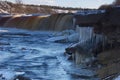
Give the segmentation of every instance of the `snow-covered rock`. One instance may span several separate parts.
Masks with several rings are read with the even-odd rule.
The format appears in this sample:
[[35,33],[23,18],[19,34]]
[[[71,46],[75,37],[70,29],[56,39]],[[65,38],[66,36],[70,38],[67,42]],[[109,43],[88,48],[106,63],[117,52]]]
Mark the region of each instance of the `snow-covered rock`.
[[0,13],[8,13],[8,12],[2,9],[0,9]]
[[8,3],[4,1],[0,1],[0,13],[8,13],[8,12],[10,9],[11,8],[9,4],[8,6]]

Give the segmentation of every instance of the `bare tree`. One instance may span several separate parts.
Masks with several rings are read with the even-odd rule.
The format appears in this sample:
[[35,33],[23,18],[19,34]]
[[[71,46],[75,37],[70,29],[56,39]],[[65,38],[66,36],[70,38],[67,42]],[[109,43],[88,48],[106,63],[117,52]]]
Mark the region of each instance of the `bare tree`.
[[115,0],[113,3],[113,5],[120,5],[120,0]]
[[18,5],[23,4],[23,1],[21,0],[15,0],[16,4],[20,4]]
[[23,1],[21,0],[15,0],[16,6],[16,12],[19,13],[24,13],[25,9],[24,11],[23,5]]

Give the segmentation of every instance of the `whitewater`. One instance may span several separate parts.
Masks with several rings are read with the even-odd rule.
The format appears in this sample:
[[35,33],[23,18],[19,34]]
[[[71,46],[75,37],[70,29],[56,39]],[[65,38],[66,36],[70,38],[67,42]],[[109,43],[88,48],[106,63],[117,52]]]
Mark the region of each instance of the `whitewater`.
[[80,77],[76,77],[77,74],[86,75],[86,74],[91,76],[92,74],[93,73],[87,70],[80,70],[80,71],[74,68],[73,64],[69,62],[65,56],[64,57],[65,48],[69,46],[71,44],[67,43],[58,43],[50,42],[46,39],[48,39],[54,36],[57,32],[41,31],[31,31],[18,29],[12,28],[0,28],[0,80],[13,80],[18,78],[18,76],[25,78],[29,78],[24,80],[80,80]]

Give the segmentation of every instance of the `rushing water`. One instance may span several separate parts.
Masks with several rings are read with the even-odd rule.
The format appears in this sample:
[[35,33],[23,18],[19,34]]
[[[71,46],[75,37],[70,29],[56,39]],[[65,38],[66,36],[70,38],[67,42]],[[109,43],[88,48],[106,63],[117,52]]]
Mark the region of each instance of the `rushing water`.
[[[11,71],[16,72],[20,72],[24,73],[24,76],[28,77],[33,80],[82,80],[71,76],[67,71],[75,72],[70,69],[70,65],[68,68],[68,66],[70,63],[66,61],[63,54],[65,49],[68,45],[69,44],[63,44],[48,42],[45,40],[53,36],[53,33],[51,32],[30,31],[28,31],[16,29],[1,28],[0,31],[0,67],[0,71],[2,71],[2,69],[4,74],[4,70],[6,71],[10,70]],[[10,72],[11,73],[7,75],[14,74]],[[91,73],[86,73],[89,74]],[[84,73],[83,71],[82,73]]]

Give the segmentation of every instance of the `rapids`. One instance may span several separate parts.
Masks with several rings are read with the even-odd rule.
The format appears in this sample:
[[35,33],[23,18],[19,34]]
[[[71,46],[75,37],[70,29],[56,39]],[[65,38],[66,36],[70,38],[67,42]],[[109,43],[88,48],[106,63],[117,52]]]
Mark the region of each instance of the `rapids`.
[[[75,75],[74,73],[79,72],[76,74],[86,75],[86,74],[91,75],[92,75],[92,73],[91,71],[83,70],[79,71],[77,70],[75,71],[73,67],[75,67],[70,65],[73,63],[68,62],[65,57],[64,55],[64,51],[66,47],[70,44],[66,43],[62,44],[58,43],[48,42],[47,39],[53,36],[54,33],[53,32],[35,31],[30,31],[18,29],[4,28],[0,28],[0,74],[4,75],[6,78],[8,80],[12,79],[12,78],[14,73],[18,73],[21,72],[25,74],[23,76],[30,78],[32,80],[83,80],[79,77],[72,76]],[[9,75],[13,75],[11,76],[8,77],[10,78],[6,77]],[[6,74],[7,76],[5,76]]]

